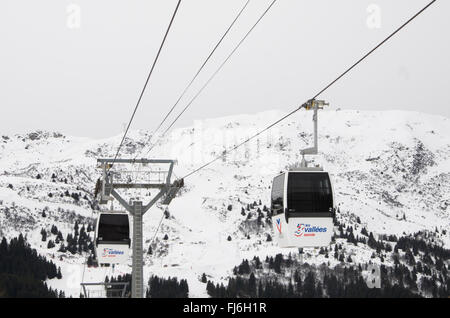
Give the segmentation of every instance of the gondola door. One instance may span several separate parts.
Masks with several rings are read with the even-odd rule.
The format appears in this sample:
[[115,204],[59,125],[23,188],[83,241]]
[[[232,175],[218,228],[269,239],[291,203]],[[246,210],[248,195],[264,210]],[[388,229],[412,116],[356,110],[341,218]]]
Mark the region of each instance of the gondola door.
[[288,226],[284,211],[285,201],[285,189],[286,177],[287,173],[283,173],[278,176],[274,178],[272,187],[271,198],[271,208],[273,229],[275,240],[280,247],[291,247],[289,243],[288,237],[289,233]]

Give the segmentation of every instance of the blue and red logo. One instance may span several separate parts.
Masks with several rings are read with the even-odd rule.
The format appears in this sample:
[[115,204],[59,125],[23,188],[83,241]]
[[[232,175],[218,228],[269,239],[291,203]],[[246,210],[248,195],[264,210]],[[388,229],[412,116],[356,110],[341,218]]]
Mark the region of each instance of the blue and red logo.
[[104,248],[103,251],[102,257],[116,257],[116,255],[122,255],[125,253],[122,251],[120,251],[109,248]]
[[277,229],[281,235],[282,230],[281,223],[281,219],[277,218],[279,219],[276,219],[276,225]]
[[294,234],[297,237],[308,237],[306,236],[312,237],[316,236],[316,233],[322,233],[327,231],[327,228],[325,227],[320,227],[312,226],[309,224],[299,224],[298,223],[297,228]]

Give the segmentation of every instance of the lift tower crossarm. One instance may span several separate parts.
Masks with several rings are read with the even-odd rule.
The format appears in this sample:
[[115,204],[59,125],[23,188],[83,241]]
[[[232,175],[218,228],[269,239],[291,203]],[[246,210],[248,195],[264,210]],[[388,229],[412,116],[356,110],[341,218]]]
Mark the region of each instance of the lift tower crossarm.
[[[157,196],[158,199],[165,195],[164,204],[169,204],[183,184],[182,180],[178,180],[173,184],[170,183],[174,165],[176,164],[176,160],[160,159],[98,159],[99,167],[102,171],[102,176],[100,186],[100,191],[98,191],[97,198],[100,204],[105,204],[109,201],[116,199],[133,215],[133,210],[131,205],[126,202],[115,190],[118,189],[161,189]],[[169,167],[164,184],[160,182],[156,183],[151,182],[147,183],[120,183],[114,182],[113,177],[109,170],[112,163],[121,164],[169,164]],[[152,201],[148,204],[142,207],[143,213],[147,212],[155,202]]]

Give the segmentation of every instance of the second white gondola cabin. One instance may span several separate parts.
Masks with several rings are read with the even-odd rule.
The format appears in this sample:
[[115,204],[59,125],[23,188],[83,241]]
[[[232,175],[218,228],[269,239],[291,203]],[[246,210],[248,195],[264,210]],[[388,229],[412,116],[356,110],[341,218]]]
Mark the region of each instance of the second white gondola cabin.
[[97,260],[99,264],[126,264],[128,260],[131,242],[130,236],[129,217],[127,213],[110,211],[108,212],[101,212],[98,217],[96,224],[95,241],[95,248]]
[[281,247],[321,247],[330,245],[333,232],[333,224],[334,202],[332,184],[328,173],[324,172],[322,168],[300,168],[285,172],[274,178],[272,186],[271,201],[271,209],[275,239]]

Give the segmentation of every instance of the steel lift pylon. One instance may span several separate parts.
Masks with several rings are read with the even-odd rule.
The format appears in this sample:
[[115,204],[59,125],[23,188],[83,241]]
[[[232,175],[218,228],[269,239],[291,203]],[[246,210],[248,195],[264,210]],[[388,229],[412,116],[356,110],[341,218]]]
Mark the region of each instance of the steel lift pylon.
[[[175,160],[139,159],[97,159],[99,164],[98,168],[102,169],[102,178],[97,182],[95,194],[99,204],[106,204],[115,199],[130,213],[133,218],[132,259],[132,298],[143,298],[144,293],[143,260],[143,216],[158,200],[162,199],[162,204],[167,205],[170,203],[184,184],[183,179],[177,180],[172,183],[170,182],[174,166],[176,162]],[[153,182],[143,183],[116,183],[113,179],[113,175],[109,172],[114,164],[141,164],[145,165],[152,164],[168,164],[169,168],[164,182],[160,183]],[[152,198],[150,202],[143,206],[143,201],[133,201],[127,202],[116,190],[118,189],[159,189],[159,192]]]
[[313,116],[314,130],[314,146],[312,147],[301,150],[302,160],[300,164],[300,168],[308,168],[308,163],[305,159],[305,155],[318,155],[318,110],[324,109],[324,106],[329,106],[329,104],[322,100],[315,100],[313,99],[301,106],[307,110],[313,110],[314,112]]

